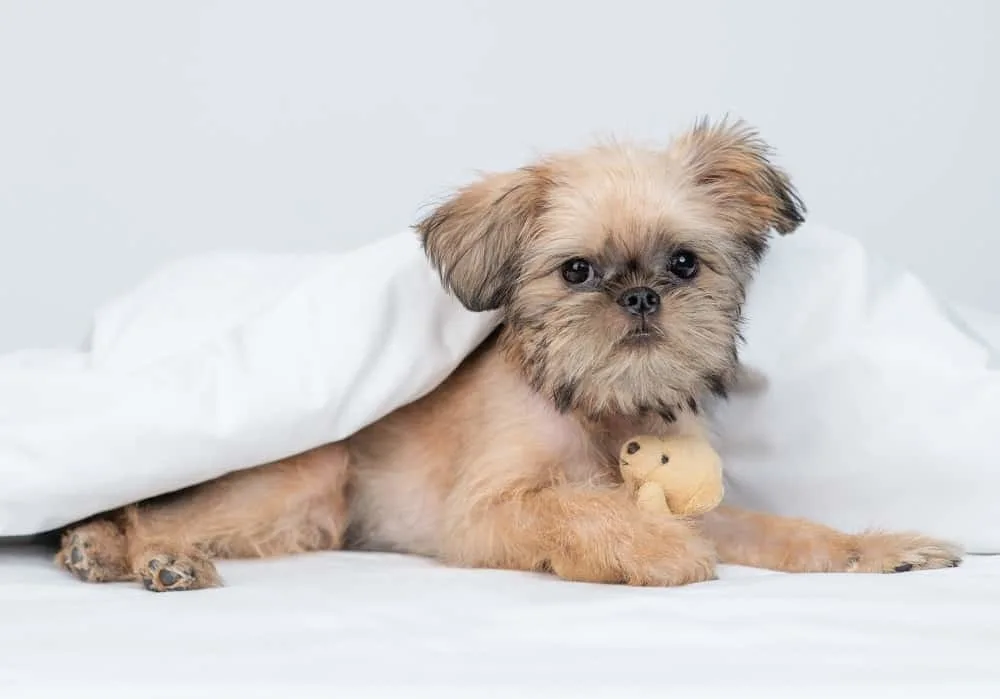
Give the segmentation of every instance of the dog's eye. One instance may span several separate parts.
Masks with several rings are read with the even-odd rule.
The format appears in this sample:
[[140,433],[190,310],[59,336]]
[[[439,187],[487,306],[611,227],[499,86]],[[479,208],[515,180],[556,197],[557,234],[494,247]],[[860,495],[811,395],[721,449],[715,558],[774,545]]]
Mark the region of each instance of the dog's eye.
[[685,250],[678,251],[670,258],[669,265],[670,272],[681,279],[688,280],[693,278],[699,272],[699,260],[692,252]]
[[561,271],[562,275],[566,282],[572,285],[581,285],[591,281],[595,278],[595,271],[590,262],[582,258],[574,258],[565,262],[562,266]]

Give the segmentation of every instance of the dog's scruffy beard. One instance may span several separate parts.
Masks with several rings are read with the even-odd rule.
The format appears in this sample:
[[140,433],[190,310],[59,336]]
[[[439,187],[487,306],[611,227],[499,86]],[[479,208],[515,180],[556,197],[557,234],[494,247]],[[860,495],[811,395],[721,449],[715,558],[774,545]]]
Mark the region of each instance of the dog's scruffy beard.
[[[695,410],[706,395],[724,395],[738,368],[739,306],[730,300],[696,298],[676,299],[676,317],[650,329],[647,336],[637,339],[601,319],[601,308],[589,309],[590,303],[530,306],[515,303],[500,335],[500,346],[509,358],[517,362],[531,387],[550,398],[560,412],[575,412],[594,422],[608,416],[640,416],[655,414],[671,423],[682,410]],[[684,326],[693,326],[694,332],[688,332]]]
[[[694,409],[705,394],[723,394],[737,371],[741,316],[746,290],[767,247],[770,230],[789,234],[803,221],[803,206],[784,173],[769,162],[767,146],[742,124],[699,124],[661,151],[612,144],[555,156],[515,171],[486,176],[442,204],[418,226],[429,257],[449,289],[472,311],[501,309],[503,320],[499,347],[534,389],[549,398],[555,407],[593,420],[655,413],[670,421],[679,410]],[[652,305],[640,314],[628,311],[628,299],[643,293]]]

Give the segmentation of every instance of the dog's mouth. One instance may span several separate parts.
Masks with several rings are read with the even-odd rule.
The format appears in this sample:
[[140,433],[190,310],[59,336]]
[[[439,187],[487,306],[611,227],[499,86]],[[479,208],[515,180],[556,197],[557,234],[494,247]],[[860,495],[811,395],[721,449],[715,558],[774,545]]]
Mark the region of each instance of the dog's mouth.
[[650,324],[644,318],[635,323],[622,338],[621,344],[629,346],[641,346],[655,343],[663,339],[663,334],[660,328]]

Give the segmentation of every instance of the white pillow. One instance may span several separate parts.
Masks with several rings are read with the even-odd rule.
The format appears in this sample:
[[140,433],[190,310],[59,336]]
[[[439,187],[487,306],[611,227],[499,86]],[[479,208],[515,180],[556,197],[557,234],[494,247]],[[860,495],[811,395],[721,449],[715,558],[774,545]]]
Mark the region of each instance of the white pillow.
[[347,253],[316,255],[213,255],[187,260],[167,268],[97,313],[88,349],[79,353],[26,352],[0,357],[0,537],[36,533],[146,497],[202,482],[233,470],[287,456],[345,436],[436,387],[496,324],[492,314],[471,314],[444,292],[411,231]]
[[744,360],[765,373],[771,383],[762,395],[736,396],[714,409],[720,449],[726,464],[728,499],[732,503],[821,521],[850,531],[872,527],[914,529],[958,541],[974,553],[1000,553],[1000,468],[1000,365],[996,362],[997,346],[983,338],[1000,336],[1000,318],[976,310],[958,315],[936,299],[914,275],[878,259],[850,237],[809,224],[790,237],[775,241],[749,297]]

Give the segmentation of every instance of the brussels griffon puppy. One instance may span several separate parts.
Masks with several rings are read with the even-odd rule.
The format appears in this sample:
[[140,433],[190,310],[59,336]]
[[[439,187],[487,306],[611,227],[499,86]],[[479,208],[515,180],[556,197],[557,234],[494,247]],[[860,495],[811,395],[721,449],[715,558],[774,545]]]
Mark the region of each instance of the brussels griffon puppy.
[[447,289],[472,311],[499,310],[500,327],[438,388],[348,438],[280,462],[249,468],[193,488],[83,522],[65,531],[57,562],[86,581],[137,580],[153,591],[196,589],[221,584],[212,558],[269,556],[341,548],[401,552],[432,557],[447,565],[543,571],[576,581],[672,586],[713,579],[718,561],[795,572],[893,572],[958,565],[960,551],[954,545],[915,534],[843,533],[818,524],[722,507],[698,519],[643,512],[621,483],[615,460],[623,441],[635,434],[703,431],[701,400],[725,392],[740,375],[737,347],[744,294],[774,232],[788,235],[803,222],[803,205],[785,173],[771,162],[769,149],[754,131],[739,123],[699,123],[660,149],[613,144],[553,155],[511,172],[487,175],[457,192],[416,225],[428,258]]

